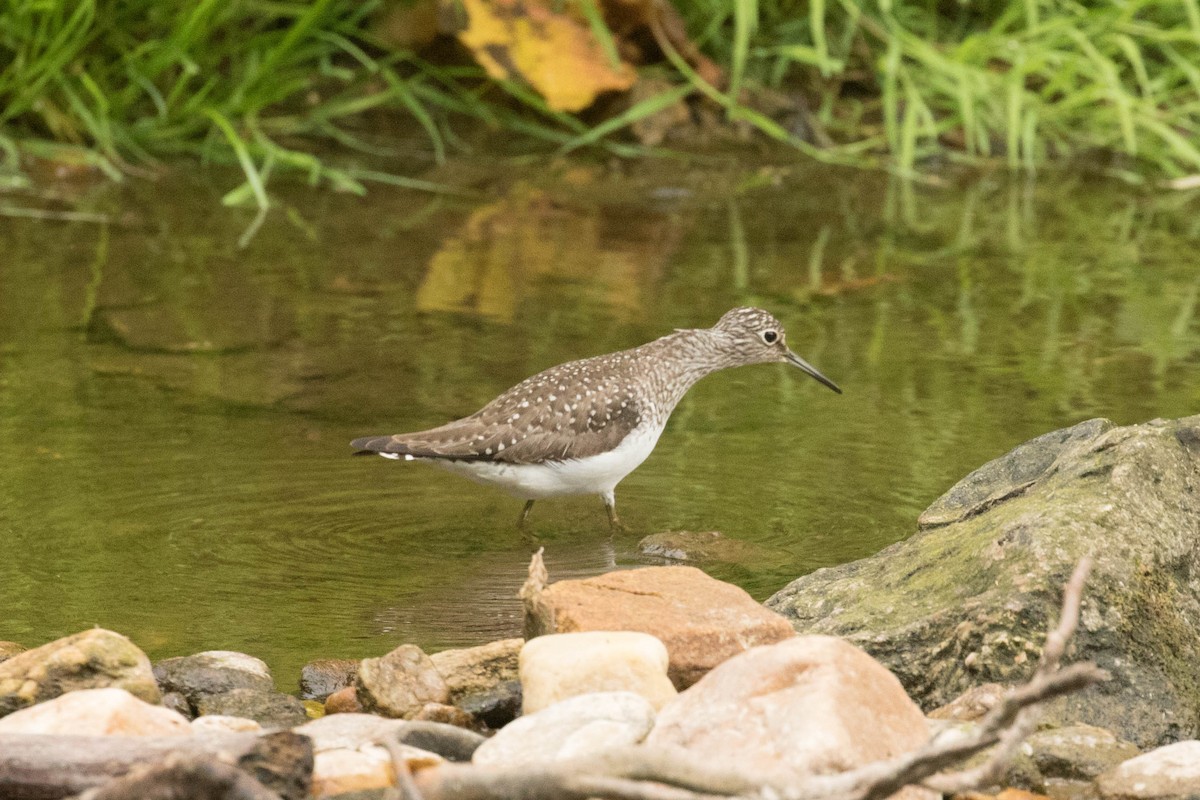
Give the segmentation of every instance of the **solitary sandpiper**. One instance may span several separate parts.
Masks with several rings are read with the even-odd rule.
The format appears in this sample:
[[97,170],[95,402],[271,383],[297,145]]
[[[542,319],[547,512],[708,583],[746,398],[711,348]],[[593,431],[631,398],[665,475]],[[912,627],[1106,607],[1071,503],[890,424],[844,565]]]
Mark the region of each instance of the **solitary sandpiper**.
[[791,363],[840,395],[838,386],[786,346],[783,326],[768,311],[744,306],[729,311],[710,329],[683,329],[633,349],[561,364],[524,380],[467,417],[427,430],[411,433],[357,438],[350,444],[360,452],[409,461],[426,461],[483,484],[494,486],[527,501],[517,523],[522,527],[536,499],[578,494],[598,494],[603,498],[611,526],[621,527],[615,508],[615,486],[650,455],[675,406],[696,381],[715,371],[750,364],[781,362]]

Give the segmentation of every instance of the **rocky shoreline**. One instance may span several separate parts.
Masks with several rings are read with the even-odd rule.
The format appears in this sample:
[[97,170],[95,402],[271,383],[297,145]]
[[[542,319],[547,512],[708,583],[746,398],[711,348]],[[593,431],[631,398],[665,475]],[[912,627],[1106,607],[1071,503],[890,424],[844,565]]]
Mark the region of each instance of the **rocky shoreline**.
[[[92,629],[31,649],[0,641],[0,798],[115,797],[276,798],[327,797],[631,797],[665,800],[704,796],[748,794],[731,776],[748,776],[781,796],[807,778],[840,775],[976,731],[990,712],[1035,674],[1071,568],[1086,555],[1094,564],[1066,661],[1092,661],[1112,679],[1053,701],[1000,776],[977,788],[1013,800],[1039,794],[1061,800],[1200,797],[1200,452],[1200,416],[1123,427],[1097,419],[1039,437],[973,472],[921,514],[920,532],[868,559],[802,576],[761,605],[741,590],[689,566],[652,567],[551,583],[536,557],[524,588],[525,637],[428,655],[412,644],[361,661],[322,659],[303,667],[298,696],[279,692],[265,662],[246,654],[218,650],[151,662],[135,644],[115,631]],[[664,782],[575,784],[553,769],[610,758],[632,765],[650,753],[675,753],[692,775]],[[896,794],[916,800],[938,792],[910,785]]]

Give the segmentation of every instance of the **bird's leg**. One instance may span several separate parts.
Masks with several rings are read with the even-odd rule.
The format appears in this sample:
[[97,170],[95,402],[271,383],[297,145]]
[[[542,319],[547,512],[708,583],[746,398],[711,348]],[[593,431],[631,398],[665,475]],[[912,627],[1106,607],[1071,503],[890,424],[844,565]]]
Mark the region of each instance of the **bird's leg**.
[[527,500],[519,517],[517,523],[518,530],[524,531],[528,515],[534,504],[534,500],[532,499]]
[[610,525],[611,531],[622,531],[626,529],[624,524],[620,520],[616,512],[615,505],[615,494],[612,490],[601,495],[604,501]]

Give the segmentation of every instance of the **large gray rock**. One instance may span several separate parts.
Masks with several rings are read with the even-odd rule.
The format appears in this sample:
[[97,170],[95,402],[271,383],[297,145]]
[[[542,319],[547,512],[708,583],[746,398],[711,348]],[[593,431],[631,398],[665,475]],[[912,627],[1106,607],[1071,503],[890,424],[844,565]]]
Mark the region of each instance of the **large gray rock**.
[[1052,717],[1104,727],[1144,747],[1194,736],[1200,711],[1200,521],[1200,416],[1118,428],[1106,420],[1093,420],[1034,439],[967,476],[921,515],[922,531],[872,557],[799,578],[767,601],[767,606],[789,617],[797,631],[845,636],[885,663],[925,709],[943,705],[971,686],[988,681],[1011,683],[1027,679],[1036,665],[1049,621],[1057,616],[1063,584],[1080,556],[1091,553],[1096,559],[1070,659],[1092,659],[1112,673],[1113,681],[1058,702]]
[[267,665],[258,658],[234,651],[207,651],[191,655],[165,659],[155,664],[153,670],[155,678],[164,693],[181,693],[196,712],[203,698],[226,693],[236,689],[246,689],[263,694],[274,692],[274,682]]
[[74,690],[111,687],[124,689],[140,699],[155,704],[161,701],[161,694],[155,682],[148,657],[126,637],[108,630],[96,628],[66,637],[18,654],[0,663],[0,717],[25,707],[54,698]]

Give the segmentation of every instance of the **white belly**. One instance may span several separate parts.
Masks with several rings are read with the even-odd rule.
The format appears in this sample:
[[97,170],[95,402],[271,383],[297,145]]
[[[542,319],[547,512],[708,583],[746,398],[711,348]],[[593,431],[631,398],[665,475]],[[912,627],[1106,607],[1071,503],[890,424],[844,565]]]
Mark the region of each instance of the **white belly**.
[[638,466],[651,454],[662,431],[662,427],[645,425],[631,432],[614,450],[599,455],[535,465],[506,464],[497,462],[481,462],[430,460],[435,465],[480,483],[496,487],[514,496],[524,499],[540,499],[558,496],[582,494],[604,494],[612,491],[621,480]]

